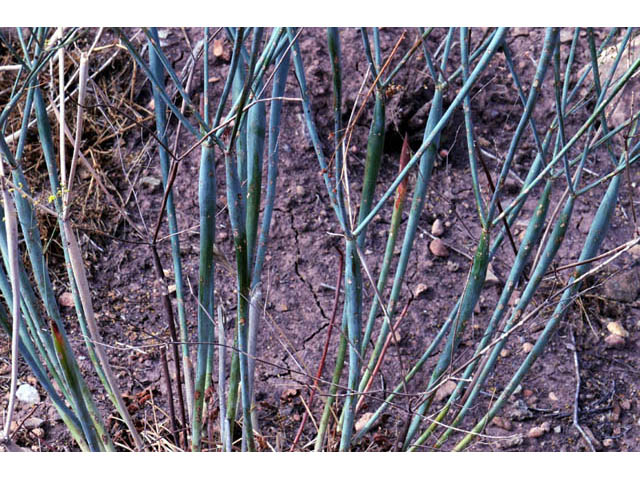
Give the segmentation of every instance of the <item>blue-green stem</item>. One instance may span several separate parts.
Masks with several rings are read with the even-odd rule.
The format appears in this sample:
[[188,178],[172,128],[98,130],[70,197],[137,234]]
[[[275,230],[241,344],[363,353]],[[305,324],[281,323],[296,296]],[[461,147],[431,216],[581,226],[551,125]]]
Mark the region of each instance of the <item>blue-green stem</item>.
[[268,156],[267,187],[265,197],[265,202],[260,231],[260,236],[258,241],[252,278],[252,289],[260,280],[261,274],[267,247],[276,191],[279,161],[279,143],[280,121],[283,101],[280,99],[284,94],[289,67],[290,52],[286,51],[281,58],[280,67],[276,73],[272,91],[273,99],[270,104],[269,123]]
[[[169,229],[176,290],[176,297],[180,336],[183,370],[185,386],[187,409],[191,418],[193,407],[193,379],[191,369],[188,329],[187,325],[185,305],[185,292],[182,268],[180,242],[178,231],[179,231],[172,189],[167,195],[166,212]],[[168,143],[166,132],[166,107],[157,87],[153,86],[154,105],[156,125],[156,134],[160,140],[158,151],[162,175],[163,189],[167,188],[170,163],[169,155],[165,147]],[[163,75],[162,66],[154,49],[149,46],[149,61],[151,70],[159,79]],[[149,34],[158,44],[159,41],[156,28],[151,28]]]
[[[541,196],[533,216],[530,221],[506,282],[495,309],[487,327],[476,348],[475,357],[480,354],[492,339],[495,331],[502,319],[508,307],[508,303],[520,279],[532,252],[542,236],[549,204],[552,183],[548,182]],[[431,425],[416,441],[413,445],[422,445],[444,416],[457,399],[463,389],[469,384],[465,381],[460,381],[442,412]],[[478,363],[478,358],[469,364],[463,374],[462,379],[466,381],[470,378]],[[440,444],[452,430],[450,427],[440,440]],[[456,426],[459,421],[457,417],[451,427]],[[496,347],[495,350],[498,354],[501,350]],[[478,383],[482,384],[482,378]]]
[[235,144],[235,138],[242,124],[241,120],[245,115],[244,108],[249,98],[249,95],[253,81],[258,52],[262,37],[263,32],[263,28],[255,27],[253,32],[250,61],[249,62],[247,72],[242,90],[237,101],[237,108],[236,121],[234,122],[226,152],[228,155]]
[[207,369],[210,357],[209,350],[212,346],[214,335],[213,321],[214,315],[215,262],[214,255],[216,224],[216,187],[215,158],[213,146],[210,142],[206,142],[202,145],[198,185],[200,228],[200,248],[198,302],[198,335],[197,360],[194,387],[194,396],[192,422],[192,437],[191,442],[193,451],[199,451],[202,431],[203,410]]
[[523,188],[518,196],[513,200],[509,206],[505,207],[502,213],[493,219],[492,225],[498,224],[505,216],[510,214],[512,210],[552,169],[567,151],[586,133],[599,117],[602,112],[606,107],[627,83],[640,67],[640,58],[635,61],[613,87],[610,95],[603,99],[604,91],[600,101],[597,105],[594,111],[573,136],[557,154],[553,158],[538,174],[532,181]]
[[236,258],[238,299],[238,307],[236,324],[239,353],[239,359],[240,381],[242,385],[241,397],[243,414],[243,431],[246,438],[246,444],[249,451],[255,450],[255,445],[251,417],[251,406],[247,355],[248,349],[248,326],[250,286],[250,274],[248,269],[246,225],[245,221],[246,217],[244,199],[240,194],[240,186],[235,165],[230,156],[226,154],[225,158],[227,187],[227,201],[233,234]]
[[[426,200],[427,190],[431,177],[439,143],[439,135],[435,135],[433,144],[422,155],[409,217],[406,228],[401,252],[396,270],[393,284],[387,307],[389,318],[385,317],[375,345],[361,380],[360,389],[365,387],[371,375],[381,353],[388,334],[397,308],[397,303],[401,293],[404,282],[404,277],[410,258],[421,214]],[[441,120],[443,97],[441,86],[437,86],[432,100],[431,107],[424,134],[425,138],[430,136],[433,128]],[[362,219],[358,225],[366,225]],[[453,36],[450,32],[449,39],[451,40]]]
[[[397,189],[392,215],[387,242],[376,288],[378,292],[383,292],[386,287],[388,280],[389,272],[393,259],[399,227],[401,222],[407,193],[407,183],[406,181]],[[364,357],[375,325],[375,321],[380,305],[375,298],[372,302],[363,338],[361,353]],[[405,137],[400,157],[399,168],[401,171],[409,157],[409,147],[407,135]]]
[[257,336],[259,328],[261,295],[260,288],[262,270],[269,240],[269,234],[276,194],[279,158],[279,145],[278,141],[282,106],[281,98],[284,94],[288,72],[290,55],[287,50],[281,55],[272,90],[272,100],[270,105],[269,128],[267,185],[265,197],[265,201],[259,237],[255,250],[255,261],[251,278],[251,295],[249,321],[249,356],[248,360],[253,421],[254,429],[257,425],[257,418],[255,404],[255,390],[254,383]]
[[429,135],[424,138],[422,144],[410,160],[407,165],[403,170],[395,179],[366,218],[364,219],[352,233],[354,236],[358,236],[365,227],[375,216],[394,193],[404,178],[422,158],[425,153],[429,148],[433,148],[434,144],[445,126],[453,114],[475,83],[497,51],[503,40],[507,29],[503,28],[498,28],[493,36],[491,41],[475,68],[454,99],[441,116],[439,121],[430,131]]
[[[480,189],[480,183],[478,177],[476,152],[473,120],[471,116],[471,104],[470,95],[464,97],[463,105],[463,109],[465,121],[467,148],[473,189],[478,213],[478,217],[483,228],[487,228],[485,206]],[[460,28],[461,59],[463,72],[463,81],[467,81],[469,74],[468,43],[468,30],[465,28]]]
[[523,115],[521,117],[512,139],[504,162],[498,179],[496,182],[496,187],[488,207],[487,216],[488,221],[491,223],[503,185],[511,166],[514,157],[525,129],[536,105],[540,87],[544,80],[555,45],[558,40],[559,33],[559,29],[555,28],[548,28],[546,32],[542,53],[537,68],[536,73],[529,94]]
[[[479,299],[485,280],[489,259],[490,236],[488,231],[483,230],[481,234],[477,248],[458,311],[449,333],[449,337],[445,346],[432,373],[427,390],[429,390],[440,381],[442,376],[452,363],[454,355],[461,340],[467,323],[473,312],[475,306]],[[411,421],[404,443],[403,448],[408,449],[411,445],[426,410],[429,406],[433,397],[430,393],[423,399]]]
[[571,277],[563,294],[552,315],[533,348],[500,396],[489,411],[463,439],[455,446],[454,450],[459,451],[464,449],[498,412],[536,360],[547,344],[573,302],[581,284],[580,278],[589,270],[591,263],[587,261],[596,256],[608,230],[616,205],[621,176],[615,176],[611,182],[600,204],[592,223],[579,259],[580,264]]
[[343,231],[347,231],[347,226],[346,219],[342,211],[339,207],[329,173],[328,165],[324,154],[322,148],[313,117],[310,106],[311,105],[302,58],[299,45],[295,35],[295,31],[291,28],[287,28],[287,34],[292,45],[292,57],[300,91],[307,130],[320,165],[322,175],[332,208],[333,208]]
[[[339,32],[338,28],[327,28],[327,43],[328,47],[332,73],[333,97],[333,106],[334,128],[333,132],[334,140],[333,161],[334,165],[333,180],[333,187],[337,204],[342,218],[347,219],[347,214],[345,205],[343,179],[344,181],[344,170],[343,172],[344,158],[343,152],[344,144],[344,135],[342,127],[342,81],[341,52]],[[345,227],[350,231],[351,227],[348,223]]]
[[261,198],[263,159],[266,128],[266,102],[257,102],[248,110],[246,135],[247,143],[247,177],[246,208],[247,254],[248,264],[251,272],[255,253],[257,240]]
[[355,239],[349,239],[347,243],[345,269],[345,309],[347,321],[347,328],[349,343],[349,361],[348,382],[349,394],[345,397],[344,410],[344,417],[341,429],[340,451],[345,451],[349,449],[353,432],[355,409],[359,396],[357,395],[360,376],[360,360],[362,291],[362,285],[360,269],[360,262]]

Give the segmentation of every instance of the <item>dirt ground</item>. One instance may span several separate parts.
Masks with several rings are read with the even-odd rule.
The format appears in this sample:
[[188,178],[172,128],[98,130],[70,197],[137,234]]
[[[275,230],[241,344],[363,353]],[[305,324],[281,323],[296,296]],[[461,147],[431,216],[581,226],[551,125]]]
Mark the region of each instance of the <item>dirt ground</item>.
[[[598,450],[640,451],[640,300],[617,296],[615,283],[638,285],[637,258],[628,253],[591,281],[498,419],[469,450],[490,451],[583,451],[588,448],[573,423],[577,374],[582,384],[579,398],[580,424]],[[289,448],[305,410],[309,381],[303,372],[315,372],[325,340],[332,307],[341,239],[331,234],[339,231],[302,118],[301,105],[285,103],[280,139],[281,165],[269,247],[263,276],[264,312],[259,335],[256,381],[259,426],[264,439],[277,450]],[[93,188],[85,175],[86,201],[83,220],[89,226],[81,237],[91,275],[90,281],[99,324],[114,367],[139,427],[154,428],[158,437],[166,435],[165,393],[158,348],[138,348],[168,337],[148,246],[139,243],[130,226]],[[421,356],[461,294],[480,231],[470,181],[462,112],[454,115],[442,137],[440,157],[433,174],[400,305],[412,298],[411,306],[381,370],[381,384],[390,388],[399,381],[402,369]],[[141,128],[132,128],[115,140],[117,156],[99,161],[99,171],[119,191],[134,222],[144,229],[155,225],[162,195],[159,161],[151,137]],[[402,135],[408,133],[413,150],[419,147],[434,84],[418,54],[393,82],[399,87],[388,103],[386,148],[376,193],[377,197],[396,176]],[[522,109],[505,63],[500,59],[491,63],[474,94],[472,106],[480,142],[499,159],[505,155]],[[174,188],[187,290],[187,313],[195,340],[199,237],[197,185],[199,153],[197,149],[182,162]],[[333,125],[331,77],[324,30],[305,29],[300,42],[319,132],[328,152]],[[547,308],[510,338],[482,397],[460,428],[471,428],[507,383],[526,354],[527,344],[535,342],[552,310]],[[42,401],[33,407],[19,406],[17,423],[30,416],[42,419],[41,432],[23,425],[14,438],[19,445],[39,451],[62,451],[78,449],[41,390]],[[487,285],[461,345],[463,355],[469,356],[491,315],[514,256],[506,241],[491,265],[498,280]],[[341,29],[344,76],[344,112],[352,111],[367,68],[358,29]],[[599,188],[580,198],[567,236],[555,266],[575,262],[604,189]],[[508,40],[525,89],[531,84],[545,32],[537,29],[512,29]],[[402,427],[406,402],[400,398],[397,408],[390,408],[373,431],[356,446],[356,450],[389,450]],[[635,234],[631,205],[637,185],[625,183],[603,251],[627,242]],[[352,200],[358,201],[371,114],[370,107],[357,123],[349,148],[349,176],[353,183]],[[364,254],[376,277],[384,250],[391,209],[386,206],[372,223]],[[224,163],[218,160],[217,238],[219,247],[231,260],[234,248],[226,209]],[[202,29],[170,29],[162,42],[177,70],[184,65],[188,53],[185,34],[193,44],[202,36]],[[227,339],[231,339],[235,309],[234,279],[223,269],[217,268],[216,291],[228,318]],[[387,27],[380,32],[385,57],[404,33],[398,51],[405,52],[415,39],[414,30]],[[537,151],[528,131],[515,159],[515,173],[523,178]],[[449,248],[448,258],[435,257],[429,249],[431,226],[437,218],[445,224],[442,239]],[[630,333],[623,348],[609,348],[604,341],[611,321],[617,321]],[[553,114],[553,85],[544,86],[536,120],[545,127]],[[8,338],[0,335],[0,393],[9,392]],[[535,300],[539,303],[563,286],[567,270],[547,277]],[[225,39],[224,54],[211,57],[212,77],[224,79],[229,66],[230,44]],[[101,76],[107,82],[122,71],[131,76],[131,59],[123,54]],[[148,107],[151,88],[139,78],[132,81],[133,101]],[[64,308],[75,348],[85,351],[72,308]],[[89,373],[89,381],[106,413],[112,410],[97,380]],[[309,449],[317,431],[309,420],[298,449]],[[412,394],[423,390],[429,378],[422,372],[408,385]],[[116,441],[129,444],[120,424],[111,418],[109,425]],[[159,244],[164,269],[171,269],[169,241]],[[324,377],[329,378],[338,340],[334,333]],[[61,250],[54,245],[48,254],[51,266],[61,268]],[[428,39],[433,52],[447,32],[439,28]],[[178,139],[178,151],[185,151],[195,141],[185,132]],[[289,74],[286,96],[298,96],[295,75]],[[381,395],[371,395],[362,412],[375,411]],[[516,195],[519,184],[512,178],[505,203]],[[217,439],[217,411],[211,411],[212,438]],[[54,283],[62,295],[65,276],[62,268]],[[606,167],[595,157],[588,167],[597,173]],[[23,363],[21,381],[36,383]],[[583,48],[575,61],[585,65],[589,53]],[[88,373],[93,371],[86,354],[79,363]],[[317,397],[311,410],[318,419],[322,403]],[[212,82],[213,98],[220,93],[223,81]],[[528,219],[535,205],[526,203],[522,216]],[[531,439],[530,429],[542,426],[543,434]],[[489,158],[491,172],[499,172],[499,162]],[[201,71],[197,69],[192,85],[201,85]],[[457,88],[446,91],[445,103],[451,101]],[[476,29],[472,38],[478,42],[484,30]],[[638,181],[638,171],[631,169],[631,182]],[[579,371],[574,366],[574,349],[579,357]],[[516,237],[526,226],[521,224],[514,229]],[[373,301],[368,288],[365,308]],[[153,120],[146,116],[146,126],[153,128]],[[454,66],[459,49],[452,48]],[[581,120],[577,114],[570,131]],[[450,439],[443,450],[455,445]]]

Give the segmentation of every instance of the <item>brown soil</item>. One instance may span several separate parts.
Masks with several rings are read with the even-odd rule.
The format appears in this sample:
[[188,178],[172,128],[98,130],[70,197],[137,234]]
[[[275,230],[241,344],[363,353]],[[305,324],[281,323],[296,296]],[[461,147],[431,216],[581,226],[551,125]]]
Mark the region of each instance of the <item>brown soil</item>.
[[[268,444],[286,449],[293,440],[308,399],[308,373],[315,373],[326,336],[333,300],[338,262],[335,246],[341,246],[336,220],[330,208],[317,161],[305,131],[300,104],[286,103],[280,139],[281,166],[269,248],[263,277],[264,313],[259,336],[256,382],[260,430]],[[607,298],[600,285],[623,268],[636,269],[632,256],[626,256],[611,270],[592,280],[504,411],[504,418],[524,401],[526,414],[511,418],[508,430],[492,424],[470,450],[579,451],[587,449],[572,421],[576,383],[572,331],[580,362],[582,426],[588,428],[602,450],[640,451],[639,398],[640,300],[624,303]],[[401,302],[404,306],[420,283],[428,288],[414,299],[399,329],[399,342],[389,350],[377,385],[394,386],[404,369],[420,357],[460,295],[480,231],[471,188],[462,115],[453,117],[441,141],[441,157],[433,175]],[[148,246],[134,243],[132,228],[98,195],[86,209],[100,209],[99,222],[108,237],[88,228],[82,244],[88,257],[95,306],[105,342],[111,346],[111,360],[141,428],[169,421],[159,409],[166,404],[158,349],[126,347],[149,345],[168,336]],[[161,188],[140,181],[145,177],[160,178],[158,157],[144,129],[133,129],[124,136],[119,157],[99,167],[120,192],[134,192],[125,207],[139,225],[151,228],[156,221],[162,195]],[[400,88],[389,102],[387,143],[377,191],[378,196],[396,175],[402,134],[409,133],[413,149],[419,146],[427,110],[420,108],[432,98],[434,86],[419,54],[395,81]],[[503,159],[522,109],[503,59],[492,62],[472,100],[477,131],[487,149]],[[175,187],[185,280],[194,288],[186,301],[191,331],[195,332],[198,261],[198,209],[197,186],[199,151],[195,151],[182,162]],[[329,151],[332,126],[332,91],[325,31],[307,28],[300,39],[318,127]],[[460,428],[469,428],[479,419],[524,359],[523,343],[534,343],[551,311],[548,307],[511,337],[482,398]],[[351,112],[367,69],[358,29],[342,29],[345,112]],[[24,427],[16,436],[17,444],[43,451],[77,449],[47,400],[33,414],[46,420],[42,440]],[[580,198],[570,232],[557,258],[559,266],[575,261],[604,188]],[[530,85],[545,32],[536,29],[514,29],[509,40],[524,86]],[[388,450],[403,426],[407,401],[401,398],[356,450]],[[370,117],[368,109],[356,124],[350,146],[349,175],[353,186],[352,201],[358,203]],[[470,355],[493,310],[502,286],[487,285],[462,345],[462,355]],[[631,239],[634,231],[629,188],[626,184],[603,251]],[[386,207],[371,225],[365,255],[375,277],[385,246],[390,208]],[[218,246],[231,260],[233,248],[226,208],[223,161],[218,160]],[[217,295],[229,319],[227,338],[230,342],[235,311],[234,279],[223,269],[217,269]],[[445,223],[444,241],[450,248],[449,258],[436,258],[429,250],[431,225],[437,217]],[[181,30],[169,31],[167,53],[179,70],[184,63],[187,50]],[[607,321],[619,321],[630,334],[623,349],[606,348]],[[528,132],[516,158],[515,172],[523,178],[535,154],[535,143]],[[500,280],[505,280],[514,254],[506,241],[491,266]],[[539,125],[547,125],[553,110],[553,88],[545,86],[536,116]],[[538,296],[539,303],[563,286],[566,269],[544,283]],[[404,29],[382,29],[383,54],[389,54]],[[3,339],[0,355],[2,393],[9,389],[5,359],[10,357]],[[85,352],[72,309],[66,309],[75,347]],[[225,78],[229,60],[211,57],[212,76]],[[146,106],[150,98],[149,84],[137,82],[134,101]],[[424,390],[428,375],[422,372],[409,385],[410,394]],[[112,411],[97,381],[89,373],[91,384],[106,412]],[[308,423],[298,448],[304,448],[316,435],[312,421]],[[537,438],[526,437],[531,428],[550,421],[549,431]],[[171,269],[169,241],[160,244],[163,268]],[[329,378],[338,338],[334,333],[324,377]],[[178,141],[178,151],[185,151],[195,140],[184,132]],[[440,29],[428,39],[433,52],[447,31]],[[368,398],[363,412],[377,409],[381,393]],[[408,31],[398,50],[405,52],[414,40],[414,31]],[[117,440],[129,442],[116,421],[109,422]],[[286,96],[297,96],[297,82],[291,73]],[[201,29],[186,29],[192,43],[201,37]],[[606,166],[594,158],[588,168],[602,172]],[[529,218],[535,204],[527,202],[522,217]],[[24,407],[18,411],[18,424],[31,410]],[[589,53],[581,49],[577,62],[586,63]],[[212,84],[214,98],[222,89],[221,81]],[[80,363],[87,372],[93,372],[86,356]],[[498,162],[488,159],[491,172],[499,171]],[[316,398],[312,412],[318,417],[321,402]],[[151,391],[151,400],[139,401],[144,391]],[[56,285],[64,292],[62,271]],[[196,73],[193,85],[201,84],[201,72]],[[473,37],[476,42],[483,33],[479,28]],[[23,380],[27,380],[27,367],[22,365]],[[217,421],[212,411],[214,440]],[[445,97],[451,102],[455,87]],[[578,120],[567,128],[575,132]],[[632,169],[632,182],[639,175]],[[459,51],[454,47],[454,65]]]

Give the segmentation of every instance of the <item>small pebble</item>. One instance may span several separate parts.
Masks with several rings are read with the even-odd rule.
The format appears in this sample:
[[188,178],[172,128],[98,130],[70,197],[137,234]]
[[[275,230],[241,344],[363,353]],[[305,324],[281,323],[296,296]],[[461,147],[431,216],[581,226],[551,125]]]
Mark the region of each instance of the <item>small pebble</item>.
[[439,387],[435,395],[435,402],[439,402],[445,399],[452,394],[456,387],[456,382],[449,380]]
[[44,420],[40,418],[36,417],[30,417],[24,422],[24,426],[28,429],[40,428],[44,425]]
[[30,404],[34,404],[40,402],[40,397],[38,392],[35,387],[28,384],[23,384],[18,387],[16,392],[16,396],[18,400],[24,403]]
[[448,271],[453,273],[459,270],[460,267],[458,263],[450,261],[447,261],[447,263],[446,267]]
[[574,34],[573,29],[566,28],[562,28],[560,31],[560,42],[563,43],[568,43],[572,42]]
[[299,394],[299,390],[295,388],[288,388],[281,393],[281,400],[284,401],[290,401]]
[[71,292],[65,292],[59,296],[58,301],[61,306],[70,308],[75,306],[73,296]]
[[438,257],[449,257],[449,251],[445,245],[440,239],[436,238],[430,242],[429,248],[432,254]]
[[373,416],[373,412],[365,412],[356,423],[355,428],[357,432],[363,429]]
[[635,245],[629,249],[628,252],[634,260],[640,259],[640,245]]
[[533,396],[528,397],[526,401],[528,406],[535,408],[538,401],[538,397],[535,395],[531,395]]
[[277,305],[276,309],[280,312],[287,312],[289,309],[288,305],[283,303],[281,303]]
[[610,333],[617,335],[621,337],[626,338],[630,335],[629,334],[622,326],[619,322],[610,322],[607,324],[607,328]]
[[427,292],[429,288],[426,284],[423,283],[419,283],[416,287],[414,291],[414,295],[415,297],[419,297],[426,293]]
[[50,422],[57,422],[62,420],[58,411],[55,406],[51,406],[47,411],[47,417],[49,418]]
[[497,416],[493,418],[492,423],[493,425],[498,426],[497,427],[507,431],[512,431],[513,427],[512,423],[507,419],[503,418],[499,416]]
[[432,226],[431,232],[434,236],[438,237],[442,236],[445,232],[445,230],[444,225],[441,219],[437,218],[434,222]]
[[303,196],[305,193],[305,189],[302,185],[298,185],[297,187],[296,185],[296,194],[299,196]]
[[[640,274],[635,268],[615,276],[604,283],[602,293],[605,298],[620,302],[630,303],[636,300],[640,294]],[[610,322],[614,324],[618,322]],[[620,326],[619,322],[617,326]]]
[[225,47],[224,40],[219,38],[214,40],[213,45],[213,53],[215,57],[223,57],[223,60],[229,54],[225,55]]
[[485,285],[493,285],[500,284],[500,280],[494,272],[492,267],[490,263],[488,266],[486,275],[485,280]]
[[550,426],[549,422],[544,422],[541,426],[532,427],[529,431],[527,435],[528,438],[538,438],[542,436],[550,430]]
[[555,402],[557,402],[559,400],[557,396],[554,392],[550,392],[548,396],[550,401]]
[[527,437],[532,438],[537,438],[541,437],[545,433],[542,427],[532,427],[527,434]]
[[617,348],[615,349],[623,348],[625,345],[625,339],[622,337],[613,333],[612,333],[606,337],[605,340],[606,345],[610,348]]
[[518,434],[513,436],[506,439],[502,442],[502,447],[505,448],[514,448],[520,446],[523,442],[523,436]]
[[[529,36],[531,30],[527,27],[515,27],[510,29],[510,35],[514,38],[521,36],[525,36],[525,37]],[[523,66],[519,65],[522,70]]]
[[150,176],[146,176],[141,178],[140,183],[153,189],[157,188],[158,187],[162,184],[161,180],[155,177]]
[[604,439],[602,443],[604,447],[609,448],[613,447],[615,445],[615,441],[613,439],[609,438],[605,439]]
[[478,135],[477,138],[477,142],[481,147],[486,148],[491,146],[491,142],[483,137]]
[[529,353],[533,349],[534,345],[528,342],[527,342],[522,345],[522,349],[524,353]]
[[394,336],[392,333],[391,338],[391,344],[394,345],[400,345],[403,339],[400,333],[396,331]]

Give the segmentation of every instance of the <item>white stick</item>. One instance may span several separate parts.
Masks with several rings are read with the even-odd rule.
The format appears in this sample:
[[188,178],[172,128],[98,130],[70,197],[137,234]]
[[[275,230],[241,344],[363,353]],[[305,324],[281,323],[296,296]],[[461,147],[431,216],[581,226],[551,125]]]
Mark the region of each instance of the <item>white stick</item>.
[[0,159],[0,181],[2,185],[2,197],[4,205],[4,218],[6,227],[9,258],[10,275],[12,288],[12,315],[13,319],[12,326],[12,340],[11,345],[12,351],[10,392],[8,408],[3,434],[3,438],[6,442],[9,439],[11,423],[15,406],[18,372],[19,340],[19,333],[21,316],[20,307],[20,279],[18,269],[19,264],[18,243],[18,233],[15,207],[7,186],[4,165]]
[[[89,285],[81,251],[74,232],[67,217],[67,207],[63,200],[62,226],[66,237],[66,247],[70,260],[72,273],[75,281],[88,328],[95,351],[107,381],[115,398],[118,409],[129,429],[138,450],[144,450],[144,444],[137,431],[125,404],[102,343],[102,339],[99,332],[95,318]],[[64,148],[64,137],[67,130],[64,115],[64,77],[63,58],[60,62],[60,110],[58,118],[60,127],[60,148],[61,186],[65,190],[66,182],[66,172]],[[82,135],[81,123],[77,125],[74,144],[77,148]],[[74,154],[77,158],[78,149],[74,148]],[[79,116],[83,114],[79,105]]]
[[[76,169],[82,135],[84,112],[84,103],[86,95],[86,91],[88,67],[88,55],[82,52],[79,68],[79,83],[78,104],[76,120],[76,129],[74,142],[74,146],[68,180],[67,192],[65,193],[64,200],[65,216],[67,215],[68,205]],[[61,132],[61,138],[63,137]]]
[[[61,187],[63,192],[67,184],[66,165],[65,136],[64,134],[65,128],[65,103],[64,68],[64,54],[65,50],[62,45],[57,52],[58,62],[59,95],[59,110],[60,114],[59,119],[60,130],[59,133],[59,152],[61,176]],[[54,37],[62,37],[63,29],[59,28]],[[56,196],[57,192],[51,192]]]

